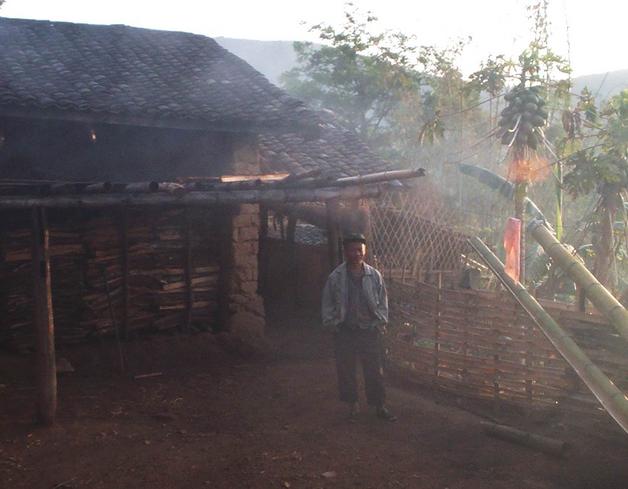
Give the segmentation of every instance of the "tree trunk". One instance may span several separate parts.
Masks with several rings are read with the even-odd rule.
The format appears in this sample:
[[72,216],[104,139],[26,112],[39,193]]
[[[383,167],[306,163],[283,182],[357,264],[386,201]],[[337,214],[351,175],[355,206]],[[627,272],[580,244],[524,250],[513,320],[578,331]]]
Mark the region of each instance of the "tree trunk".
[[611,272],[614,260],[614,245],[613,226],[616,210],[614,195],[604,194],[600,204],[600,228],[599,239],[595,245],[596,257],[594,267],[594,274],[600,283],[606,287],[613,289],[613,284],[611,284]]

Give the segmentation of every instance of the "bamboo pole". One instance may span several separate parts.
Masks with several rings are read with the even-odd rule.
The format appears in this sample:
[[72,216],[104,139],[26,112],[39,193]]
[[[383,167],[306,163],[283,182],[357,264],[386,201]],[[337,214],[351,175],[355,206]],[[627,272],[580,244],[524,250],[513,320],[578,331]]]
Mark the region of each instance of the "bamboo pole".
[[490,422],[480,422],[481,426],[483,427],[487,434],[509,441],[520,444],[554,455],[561,456],[564,452],[567,446],[564,441],[554,439],[520,430],[509,426],[501,425]]
[[57,405],[57,385],[54,334],[54,320],[52,302],[50,265],[49,244],[49,234],[45,210],[40,208],[33,208],[32,213],[32,235],[33,239],[32,256],[33,289],[34,303],[34,322],[36,337],[37,363],[37,386],[38,392],[37,415],[39,421],[47,426],[54,423]]
[[359,185],[379,182],[418,177],[421,177],[425,175],[425,170],[422,168],[415,169],[395,170],[375,173],[359,176],[344,177],[338,179],[333,182],[330,182],[330,185],[336,185],[340,186],[345,185]]
[[579,377],[618,424],[628,433],[628,396],[617,388],[613,382],[597,367],[562,328],[554,320],[524,287],[520,282],[516,282],[506,274],[502,263],[478,237],[469,240],[470,245],[474,248],[505,287],[515,298],[561,355],[571,366]]
[[616,298],[595,278],[593,274],[570,253],[552,234],[540,221],[533,221],[530,226],[530,231],[533,236],[541,245],[549,256],[553,259],[582,290],[586,296],[609,320],[620,334],[628,341],[628,312]]

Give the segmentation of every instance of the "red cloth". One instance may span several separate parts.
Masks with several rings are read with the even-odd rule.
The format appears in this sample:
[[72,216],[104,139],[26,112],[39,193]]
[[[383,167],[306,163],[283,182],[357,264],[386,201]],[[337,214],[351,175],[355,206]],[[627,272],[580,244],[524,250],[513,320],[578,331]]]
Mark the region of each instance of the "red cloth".
[[520,276],[520,250],[521,228],[521,220],[511,217],[507,220],[504,234],[505,264],[505,270],[508,275],[515,280],[518,281]]

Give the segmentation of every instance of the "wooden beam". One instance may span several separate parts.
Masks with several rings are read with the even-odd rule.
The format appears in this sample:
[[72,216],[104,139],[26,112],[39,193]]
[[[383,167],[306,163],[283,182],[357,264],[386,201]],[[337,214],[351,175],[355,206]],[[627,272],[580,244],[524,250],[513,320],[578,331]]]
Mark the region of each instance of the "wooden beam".
[[159,192],[130,194],[126,193],[44,196],[0,196],[0,209],[10,209],[39,207],[56,208],[88,208],[134,206],[194,206],[201,207],[221,204],[272,203],[301,202],[319,202],[331,200],[345,200],[374,197],[378,197],[381,193],[380,187],[375,186],[363,187],[358,185],[353,187],[323,188],[288,188],[284,189],[274,188],[268,189],[192,191],[177,193],[163,193]]
[[55,109],[34,109],[18,107],[3,106],[0,111],[0,116],[16,118],[70,121],[93,124],[108,124],[157,128],[191,130],[257,135],[261,133],[276,134],[283,134],[287,131],[301,134],[308,137],[319,137],[320,129],[315,125],[314,121],[310,122],[306,120],[302,123],[286,122],[273,124],[263,123],[252,123],[241,120],[236,122],[210,121],[199,119],[179,119],[167,117],[147,117],[102,112],[96,113],[82,112],[73,110]]
[[339,242],[340,237],[338,220],[339,204],[338,200],[331,200],[326,202],[326,221],[327,233],[328,247],[329,265],[331,271],[340,263]]
[[50,425],[54,423],[57,405],[57,386],[54,335],[54,322],[52,302],[49,244],[49,234],[45,209],[35,208],[32,211],[32,235],[33,239],[32,260],[34,306],[34,321],[36,341],[37,359],[36,365],[37,371],[37,390],[38,394],[37,413],[38,420],[45,425]]

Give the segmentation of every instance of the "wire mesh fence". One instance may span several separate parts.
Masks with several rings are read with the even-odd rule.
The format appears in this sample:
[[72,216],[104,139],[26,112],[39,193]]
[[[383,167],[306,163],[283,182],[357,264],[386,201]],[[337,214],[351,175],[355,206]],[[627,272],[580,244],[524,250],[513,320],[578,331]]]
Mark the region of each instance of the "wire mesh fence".
[[377,267],[389,277],[396,279],[427,282],[435,281],[444,276],[451,280],[458,280],[471,252],[467,241],[468,235],[457,230],[462,227],[460,215],[454,207],[450,206],[431,181],[425,180],[415,186],[386,194],[381,198],[371,203],[372,254]]

